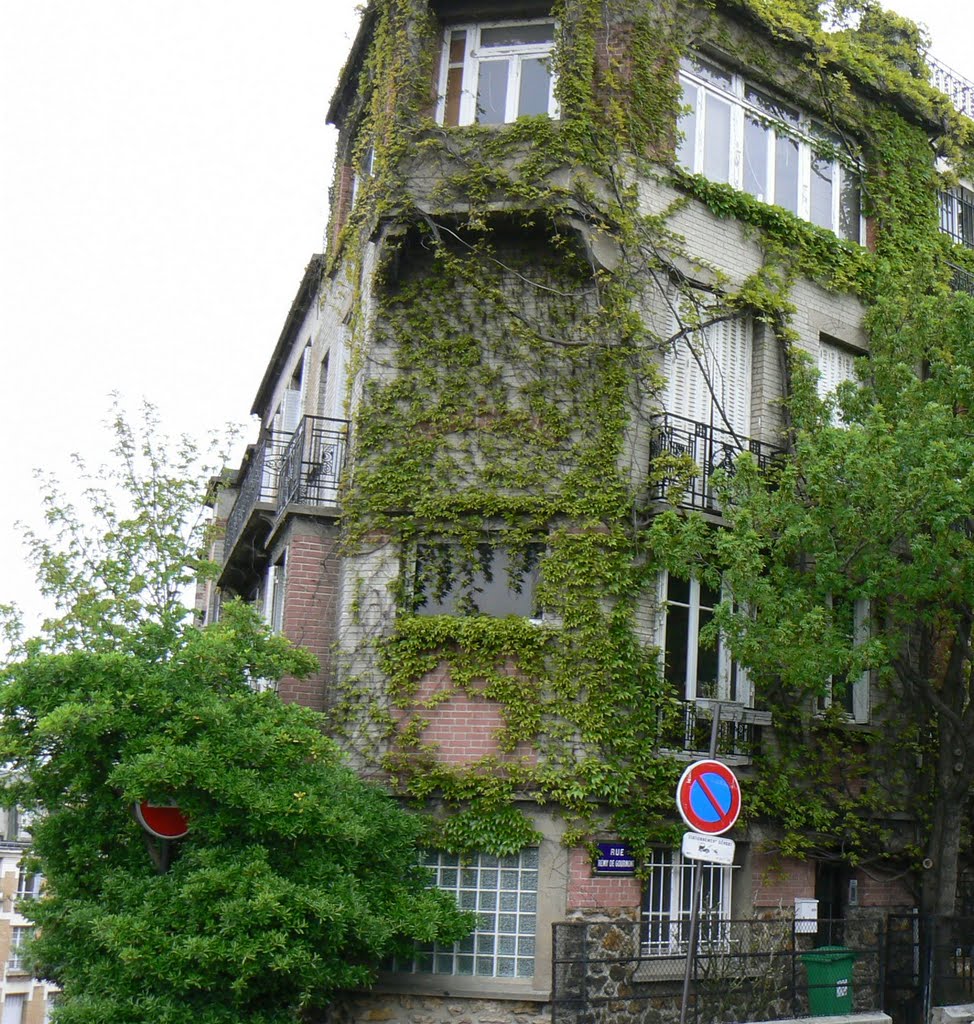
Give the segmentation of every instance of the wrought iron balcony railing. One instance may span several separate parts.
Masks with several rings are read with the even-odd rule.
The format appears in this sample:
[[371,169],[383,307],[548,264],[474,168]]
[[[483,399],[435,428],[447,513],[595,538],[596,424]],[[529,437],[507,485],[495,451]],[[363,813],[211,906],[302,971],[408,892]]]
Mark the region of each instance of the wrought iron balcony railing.
[[293,434],[281,459],[279,479],[278,511],[290,504],[336,505],[340,474],[344,464],[348,435],[347,421],[314,416],[305,416]]
[[927,52],[924,58],[930,70],[930,83],[949,97],[957,111],[969,117],[974,118],[974,84]]
[[[753,455],[760,469],[766,469],[783,455],[782,449],[764,442],[738,436],[732,432],[710,424],[701,423],[668,413],[664,413],[656,417],[654,434],[651,446],[651,460],[666,455],[687,457],[696,464],[697,473],[689,482],[679,502],[680,506],[702,511],[719,511],[712,487],[713,473],[718,470],[733,473],[737,457],[746,451]],[[662,501],[676,481],[662,480],[654,483],[649,497]]]
[[228,516],[224,544],[225,556],[229,556],[255,508],[263,503],[274,514],[278,514],[289,504],[332,506],[337,503],[338,484],[344,464],[348,438],[348,421],[305,415],[294,432],[267,431],[249,451],[236,500]]
[[974,274],[962,268],[949,264],[952,274],[951,286],[956,291],[961,291],[974,296]]
[[[721,713],[717,735],[717,754],[724,758],[750,759],[759,748],[762,727],[772,723],[771,713],[721,701]],[[682,715],[673,716],[661,723],[661,744],[664,748],[705,755],[709,752],[715,700],[698,699],[682,702]]]

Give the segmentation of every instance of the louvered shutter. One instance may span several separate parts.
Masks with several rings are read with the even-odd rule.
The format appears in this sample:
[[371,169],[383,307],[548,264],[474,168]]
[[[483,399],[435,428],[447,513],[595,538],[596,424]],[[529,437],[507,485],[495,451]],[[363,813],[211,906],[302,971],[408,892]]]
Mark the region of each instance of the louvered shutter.
[[838,385],[843,381],[855,379],[854,356],[851,352],[829,342],[821,341],[819,348],[818,367],[820,374],[817,386],[819,396],[823,398],[834,392]]

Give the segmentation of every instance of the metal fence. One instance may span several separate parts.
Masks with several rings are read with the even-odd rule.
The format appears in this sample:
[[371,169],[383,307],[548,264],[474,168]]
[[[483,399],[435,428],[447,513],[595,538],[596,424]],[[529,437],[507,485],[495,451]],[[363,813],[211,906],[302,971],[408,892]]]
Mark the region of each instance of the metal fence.
[[266,431],[258,442],[250,448],[242,474],[238,495],[228,517],[225,533],[224,552],[229,555],[254,509],[260,504],[265,504],[277,515],[290,503],[333,506],[337,503],[339,482],[344,465],[348,442],[348,421],[305,415],[294,432]]
[[[725,920],[709,930],[713,940],[701,943],[691,963],[687,1020],[696,1024],[759,1021],[806,1015],[835,1000],[849,1011],[874,1010],[884,1005],[884,922],[875,920],[819,922],[816,932],[796,931],[796,922],[788,917],[769,920]],[[679,1020],[687,954],[685,948],[663,956],[644,955],[638,922],[624,921],[561,923],[554,925],[552,1003],[553,1024],[675,1024]],[[821,976],[812,960],[823,939],[848,951],[838,958],[839,975]]]

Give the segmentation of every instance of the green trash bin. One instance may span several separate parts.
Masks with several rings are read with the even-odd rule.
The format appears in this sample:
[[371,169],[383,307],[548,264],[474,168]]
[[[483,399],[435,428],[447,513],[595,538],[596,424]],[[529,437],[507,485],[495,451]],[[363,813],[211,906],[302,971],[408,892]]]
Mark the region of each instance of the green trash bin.
[[800,955],[807,971],[809,1007],[811,1015],[820,1016],[851,1014],[853,1007],[853,992],[852,981],[853,967],[857,954],[852,950],[839,946],[824,946]]

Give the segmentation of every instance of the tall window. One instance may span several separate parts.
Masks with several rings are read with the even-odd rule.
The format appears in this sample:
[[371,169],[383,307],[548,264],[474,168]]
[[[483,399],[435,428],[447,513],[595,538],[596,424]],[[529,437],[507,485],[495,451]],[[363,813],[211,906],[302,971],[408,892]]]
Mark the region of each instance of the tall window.
[[477,923],[472,935],[450,947],[433,944],[418,947],[412,962],[396,964],[396,968],[407,972],[509,978],[531,978],[534,972],[538,880],[538,849],[529,847],[516,855],[498,858],[481,853],[466,863],[451,853],[432,854],[426,863],[434,872],[437,887],[455,894],[460,908],[476,913]]
[[264,617],[273,632],[280,633],[283,629],[285,584],[286,580],[286,556],[282,556],[279,562],[269,567],[267,571],[264,600]]
[[680,118],[679,126],[682,136],[677,155],[678,163],[686,169],[746,191],[763,202],[776,204],[811,222],[857,242],[861,239],[861,205],[858,169],[845,153],[843,140],[808,117],[797,108],[780,101],[736,75],[702,59],[691,57],[682,59],[680,77],[684,104],[689,108]]
[[[693,861],[684,861],[677,850],[661,848],[654,850],[649,864],[650,872],[643,905],[643,952],[647,955],[674,955],[686,952],[689,941],[689,925],[694,885]],[[703,949],[724,944],[731,908],[732,868],[703,862],[695,862],[703,875],[698,911],[699,939]]]
[[0,1016],[0,1024],[24,1024],[26,1013],[27,995],[23,993],[6,993],[3,998],[2,1018]]
[[[715,323],[687,337],[681,337],[667,354],[664,369],[667,380],[664,395],[664,405],[667,411],[695,422],[711,425],[746,438],[750,427],[750,388],[752,352],[751,323],[747,318],[742,318]],[[675,316],[671,325],[674,335],[680,328]]]
[[21,865],[19,872],[16,896],[17,900],[34,899],[39,896],[42,882],[42,874],[34,872],[29,872]]
[[543,114],[557,116],[551,60],[555,28],[551,20],[462,25],[448,29],[445,36],[440,85],[439,121],[447,125],[494,124],[510,123],[520,116]]
[[715,607],[722,599],[722,593],[696,578],[684,580],[665,573],[662,582],[665,677],[687,701],[705,698],[751,704],[750,686],[745,672],[735,663],[722,639],[706,644],[701,639],[702,632],[712,621]]
[[962,186],[957,186],[941,193],[941,230],[949,236],[954,243],[974,249],[974,192]]
[[[838,708],[852,721],[864,723],[869,721],[869,672],[865,671],[853,678],[843,680],[834,676],[828,678],[824,692],[817,698],[817,709],[821,714],[832,708]],[[831,610],[833,623],[838,633],[854,646],[864,644],[869,638],[871,609],[868,599],[837,598],[829,594],[827,602]]]
[[489,540],[477,545],[471,557],[463,555],[457,547],[449,543],[419,545],[414,588],[415,608],[421,614],[432,615],[451,614],[477,614],[501,617],[512,615],[532,619],[541,619],[542,611],[534,598],[539,576],[539,566],[543,545],[530,543],[523,552],[514,553],[501,544]]
[[25,967],[23,957],[23,950],[24,946],[33,933],[33,927],[27,926],[14,926],[11,931],[11,939],[10,950],[7,967],[9,972],[25,972]]

